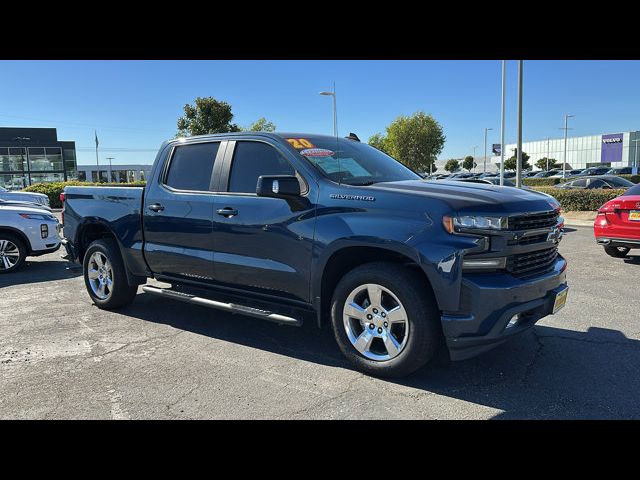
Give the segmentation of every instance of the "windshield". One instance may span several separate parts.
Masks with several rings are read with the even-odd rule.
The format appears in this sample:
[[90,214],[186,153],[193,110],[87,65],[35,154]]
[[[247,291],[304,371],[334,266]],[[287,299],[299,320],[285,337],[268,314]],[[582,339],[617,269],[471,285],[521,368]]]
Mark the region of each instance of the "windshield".
[[605,178],[605,182],[606,181],[610,184],[617,187],[631,187],[635,186],[635,184],[624,178],[614,177],[610,178]]
[[301,155],[327,177],[336,182],[352,185],[370,185],[374,183],[409,180],[422,180],[420,176],[391,157],[368,145],[356,141],[340,138],[307,136],[303,138],[286,138],[290,145]]

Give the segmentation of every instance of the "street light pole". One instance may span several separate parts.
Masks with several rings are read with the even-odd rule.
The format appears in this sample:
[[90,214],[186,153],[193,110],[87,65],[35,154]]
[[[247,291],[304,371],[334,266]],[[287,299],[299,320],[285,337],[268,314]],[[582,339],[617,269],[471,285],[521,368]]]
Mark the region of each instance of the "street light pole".
[[319,92],[320,95],[327,96],[331,96],[333,100],[333,126],[334,136],[336,137],[338,136],[337,123],[337,110],[336,97],[335,82],[333,82],[333,91],[325,91]]
[[562,178],[564,179],[566,175],[567,150],[567,142],[568,122],[568,118],[573,117],[575,116],[573,115],[565,114],[565,125],[563,129],[564,129],[564,148],[563,169]]
[[487,149],[487,132],[490,130],[494,130],[491,128],[485,128],[484,131],[484,168],[483,172],[486,173],[486,167]]
[[549,171],[549,154],[550,156],[549,147],[549,136],[547,139],[547,154],[546,167],[546,171]]
[[505,90],[506,68],[506,62],[504,59],[502,62],[502,100],[501,123],[501,148],[500,153],[501,157],[500,166],[500,185],[503,186],[504,184],[504,144],[505,122]]
[[523,60],[518,60],[518,104],[517,133],[517,137],[516,182],[516,187],[521,188],[522,152],[522,95],[523,73]]
[[638,143],[640,139],[635,139],[631,141],[635,142],[634,160],[634,164],[632,169],[632,173],[633,175],[635,171],[637,175],[638,161]]

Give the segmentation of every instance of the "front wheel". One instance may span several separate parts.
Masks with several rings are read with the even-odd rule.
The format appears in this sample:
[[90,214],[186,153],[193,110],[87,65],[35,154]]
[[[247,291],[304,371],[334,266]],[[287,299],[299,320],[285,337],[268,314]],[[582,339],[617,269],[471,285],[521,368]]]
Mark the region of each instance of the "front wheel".
[[331,311],[331,319],[335,338],[343,354],[362,372],[380,377],[401,377],[411,373],[428,363],[434,356],[442,341],[438,310],[432,294],[424,278],[415,271],[394,263],[376,262],[357,267],[340,280],[334,292]]
[[628,247],[624,247],[614,246],[609,245],[604,247],[605,252],[610,256],[617,258],[622,258],[626,257],[630,250]]
[[27,252],[24,244],[17,236],[7,233],[0,233],[0,274],[13,272],[19,268],[24,262]]
[[132,302],[137,292],[137,285],[131,286],[128,283],[124,265],[117,245],[114,240],[107,238],[94,241],[89,246],[84,256],[83,269],[85,284],[88,292],[97,307],[104,309],[114,309],[128,304]]

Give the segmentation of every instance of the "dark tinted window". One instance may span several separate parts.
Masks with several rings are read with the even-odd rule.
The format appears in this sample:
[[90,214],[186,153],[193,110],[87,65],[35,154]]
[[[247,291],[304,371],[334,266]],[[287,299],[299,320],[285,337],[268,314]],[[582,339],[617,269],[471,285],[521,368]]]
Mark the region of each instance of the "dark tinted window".
[[295,173],[288,161],[274,148],[267,144],[260,142],[241,141],[236,143],[234,153],[229,182],[229,191],[241,193],[255,193],[257,184],[258,177],[262,175],[294,175]]
[[628,180],[624,178],[611,177],[606,180],[608,183],[615,187],[620,188],[624,188],[633,186],[634,184]]
[[178,146],[174,151],[169,167],[166,179],[165,184],[173,188],[182,190],[205,191],[209,191],[210,187],[211,176],[217,152],[219,147],[219,142],[213,143],[206,143]]
[[597,180],[593,180],[590,182],[588,187],[592,189],[598,188],[602,188],[605,186],[605,182],[599,179],[595,179]]
[[587,183],[587,179],[580,179],[572,182],[569,182],[570,185],[574,187],[586,187]]

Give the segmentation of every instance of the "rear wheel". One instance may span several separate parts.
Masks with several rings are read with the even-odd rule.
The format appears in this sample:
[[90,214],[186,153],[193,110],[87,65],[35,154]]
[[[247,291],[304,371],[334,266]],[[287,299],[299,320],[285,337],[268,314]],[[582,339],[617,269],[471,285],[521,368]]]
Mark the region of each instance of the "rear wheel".
[[102,309],[112,309],[126,305],[132,302],[137,292],[137,285],[131,286],[128,283],[124,265],[117,245],[113,239],[106,238],[97,240],[91,243],[84,256],[83,269],[86,288],[95,305]]
[[442,342],[438,310],[433,297],[424,279],[414,271],[394,263],[379,262],[367,264],[356,268],[343,277],[336,287],[332,300],[331,319],[335,337],[340,349],[358,370],[368,374],[385,377],[400,377],[410,374],[431,360]]
[[9,233],[0,233],[0,274],[13,272],[19,268],[23,263],[26,257],[27,251],[26,247],[22,241],[16,236]]
[[609,255],[616,258],[622,258],[626,257],[630,250],[628,247],[612,246],[609,245],[604,247],[605,252]]

